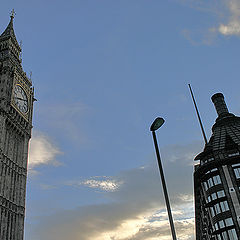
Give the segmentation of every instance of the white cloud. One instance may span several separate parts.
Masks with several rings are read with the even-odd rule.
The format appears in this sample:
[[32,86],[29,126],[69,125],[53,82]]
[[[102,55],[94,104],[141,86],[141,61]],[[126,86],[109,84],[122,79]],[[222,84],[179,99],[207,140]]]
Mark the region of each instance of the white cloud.
[[41,165],[49,165],[58,166],[62,164],[60,162],[56,160],[56,156],[63,153],[52,143],[52,141],[47,136],[42,133],[34,131],[29,146],[29,154],[28,169],[30,170],[30,174],[36,173],[36,167],[40,166]]
[[194,45],[202,45],[200,44],[211,45],[216,39],[218,34],[226,36],[240,36],[240,0],[213,0],[209,1],[201,0],[176,0],[196,10],[209,15],[210,13],[213,17],[207,29],[205,26],[195,27],[191,29],[184,29],[182,32],[183,36]]
[[229,13],[229,18],[227,23],[225,24],[220,24],[220,26],[218,28],[219,33],[229,36],[230,35],[236,35],[240,36],[240,1],[238,0],[227,0],[226,3],[227,10]]
[[[103,177],[95,177],[89,180],[97,180],[88,182],[88,180],[79,181],[81,187],[85,183],[88,187],[99,188],[106,188],[106,179],[110,180],[109,188],[101,192],[108,201],[100,204],[84,206],[67,210],[61,210],[51,216],[43,216],[38,224],[36,229],[32,229],[31,235],[37,240],[43,239],[48,240],[74,240],[78,239],[85,240],[154,240],[158,239],[165,240],[170,240],[171,236],[169,226],[158,170],[155,157],[148,166],[141,167],[122,172],[118,175],[110,178]],[[176,225],[176,231],[179,240],[194,240],[194,216],[192,184],[193,160],[190,166],[190,157],[193,151],[196,153],[201,150],[201,143],[197,142],[196,143],[184,146],[178,146],[176,145],[162,149],[162,156],[173,213]],[[117,183],[121,182],[115,192],[107,190],[115,189],[115,185],[111,182]],[[76,182],[68,185],[74,185],[78,186]]]
[[[132,237],[126,240],[153,240],[157,239],[166,240],[171,240],[172,238],[170,234],[169,225],[169,223],[167,219],[154,219],[154,221],[152,221],[151,216],[146,223],[142,224],[137,233]],[[186,219],[176,220],[175,223],[176,230],[177,236],[179,240],[194,240],[193,236],[194,218],[190,218]]]
[[66,184],[66,185],[77,186],[77,187],[84,186],[100,190],[111,192],[115,191],[120,187],[123,182],[115,180],[115,179],[109,177],[103,176],[105,177],[101,177],[97,176],[98,177],[92,177],[92,178],[81,181],[71,181]]
[[[112,203],[113,204],[108,204],[96,206],[96,205],[60,212],[56,215],[45,219],[41,229],[34,233],[38,236],[34,239],[59,240],[67,239],[72,240],[78,239],[85,240],[156,240],[154,239],[168,240],[172,239],[171,237],[168,219],[166,214],[162,214],[156,215],[159,211],[164,212],[166,211],[164,206],[157,210],[149,207],[149,205],[144,208],[136,203],[136,207],[134,207],[134,203],[130,204]],[[192,209],[186,204],[182,203],[181,206],[182,210],[177,212],[177,215],[174,211],[176,232],[179,240],[193,240],[194,221]],[[188,213],[186,209],[191,209]],[[186,217],[186,215],[191,215],[191,217]]]

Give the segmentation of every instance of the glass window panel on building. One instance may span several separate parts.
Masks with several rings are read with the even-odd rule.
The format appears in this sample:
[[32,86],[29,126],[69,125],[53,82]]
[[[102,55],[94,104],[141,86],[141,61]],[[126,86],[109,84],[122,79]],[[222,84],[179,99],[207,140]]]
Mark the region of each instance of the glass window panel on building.
[[225,222],[226,226],[232,226],[233,225],[233,221],[232,218],[229,218],[225,219]]
[[222,234],[223,240],[229,240],[227,232],[222,232]]
[[224,221],[222,219],[220,222],[219,220],[219,225],[220,229],[225,227]]
[[221,184],[221,180],[219,175],[215,175],[217,176],[213,176],[213,181],[215,186],[216,185]]
[[238,240],[237,234],[235,229],[231,229],[229,230],[228,231],[228,232],[230,240]]
[[227,201],[222,201],[224,202],[220,202],[220,204],[222,212],[228,211],[229,209],[229,207]]
[[236,163],[238,164],[233,164],[232,166],[233,168],[240,167],[240,163]]
[[217,199],[217,195],[218,194],[214,193],[210,196],[212,196],[212,200],[213,200]]
[[207,181],[210,188],[214,186],[213,179],[211,178],[209,178],[208,181]]
[[210,207],[210,209],[212,217],[214,217],[216,215],[213,207]]
[[240,177],[240,168],[235,168],[234,171],[236,178],[239,179]]
[[206,203],[210,203],[210,202],[219,198],[225,197],[225,193],[224,190],[221,190],[215,193],[212,193],[212,194],[208,196],[206,201],[208,202]]
[[224,190],[220,190],[222,191],[218,191],[217,194],[218,198],[224,197],[225,195],[225,194]]
[[204,187],[205,191],[207,191],[209,187],[208,186],[207,182],[203,182]]
[[216,214],[222,213],[221,212],[221,211],[219,203],[218,203],[214,205],[214,207]]

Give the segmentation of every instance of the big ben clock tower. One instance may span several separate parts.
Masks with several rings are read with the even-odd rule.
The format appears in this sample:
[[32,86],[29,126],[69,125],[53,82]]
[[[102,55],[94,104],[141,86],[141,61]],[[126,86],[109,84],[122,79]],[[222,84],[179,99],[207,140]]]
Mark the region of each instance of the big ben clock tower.
[[14,12],[13,10],[10,21],[7,27],[0,37],[0,240],[23,240],[24,230],[25,200],[27,172],[28,146],[31,135],[33,102],[34,101],[32,84],[30,79],[26,75],[22,68],[20,56],[21,48],[17,42],[13,27]]

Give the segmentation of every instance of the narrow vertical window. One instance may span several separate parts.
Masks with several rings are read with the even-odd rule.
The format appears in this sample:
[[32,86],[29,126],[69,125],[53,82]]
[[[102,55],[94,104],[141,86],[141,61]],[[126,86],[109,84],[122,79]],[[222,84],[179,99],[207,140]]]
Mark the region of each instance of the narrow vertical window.
[[212,187],[214,185],[213,182],[212,178],[209,178],[208,181],[209,187]]
[[210,196],[212,196],[212,200],[218,199],[217,198],[217,197],[216,193],[214,193]]
[[224,240],[229,240],[227,232],[222,232],[222,236]]
[[224,228],[225,227],[224,222],[222,219],[220,222],[219,220],[219,226],[220,228]]
[[221,212],[220,208],[219,203],[215,204],[214,207],[217,215],[218,214]]
[[203,182],[204,188],[206,192],[208,190],[208,186],[207,182]]
[[239,179],[240,177],[240,168],[235,168],[234,171],[236,178]]
[[231,229],[229,230],[228,231],[228,232],[230,240],[237,240],[238,238],[236,232],[236,230],[235,229]]
[[220,176],[218,175],[214,176],[213,175],[213,180],[215,185],[222,183],[221,182]]
[[210,209],[212,217],[216,216],[215,215],[214,208],[212,207],[210,207]]

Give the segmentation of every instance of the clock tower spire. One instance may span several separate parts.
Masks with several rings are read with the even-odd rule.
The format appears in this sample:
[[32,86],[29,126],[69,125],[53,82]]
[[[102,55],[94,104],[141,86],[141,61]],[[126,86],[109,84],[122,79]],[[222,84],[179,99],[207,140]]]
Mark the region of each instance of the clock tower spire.
[[13,25],[15,13],[14,9],[11,13],[10,21],[7,27],[4,32],[0,35],[0,58],[5,57],[11,57],[11,59],[14,63],[17,66],[21,68],[21,62],[20,58],[21,48],[16,38]]
[[34,95],[31,81],[23,70],[20,57],[21,49],[16,38],[14,31],[13,23],[15,12],[14,9],[11,14],[10,21],[7,27],[0,36],[0,240],[23,240],[25,207],[25,201],[27,170],[28,146],[31,135],[32,123],[32,116]]

